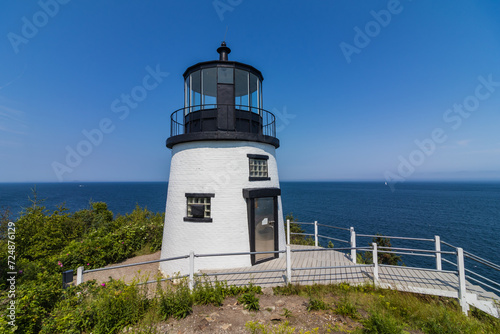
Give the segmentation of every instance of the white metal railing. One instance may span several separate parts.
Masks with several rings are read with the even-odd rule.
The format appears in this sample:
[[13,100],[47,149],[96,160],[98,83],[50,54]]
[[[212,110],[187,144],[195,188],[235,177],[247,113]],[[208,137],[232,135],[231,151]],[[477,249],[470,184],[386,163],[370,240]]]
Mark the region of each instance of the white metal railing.
[[[294,223],[299,224],[314,225],[314,233],[292,233],[290,229],[291,222],[287,219],[287,243],[285,250],[262,252],[244,252],[201,254],[196,254],[192,251],[186,255],[137,263],[85,270],[83,266],[77,269],[76,285],[83,283],[83,274],[94,272],[162,262],[189,259],[189,273],[185,275],[159,280],[163,281],[187,277],[191,290],[194,286],[195,278],[195,258],[233,256],[246,256],[256,254],[285,254],[286,265],[284,269],[261,270],[245,271],[245,274],[284,272],[286,283],[292,283],[294,279],[292,273],[304,270],[373,267],[373,285],[378,286],[380,282],[379,277],[379,267],[388,265],[378,263],[378,253],[385,253],[429,257],[434,257],[436,261],[436,268],[399,267],[404,268],[455,274],[458,278],[458,284],[457,289],[459,302],[464,312],[468,312],[468,305],[466,299],[466,278],[498,292],[500,284],[473,271],[465,268],[465,258],[500,272],[500,266],[468,252],[464,252],[462,248],[456,247],[441,240],[439,236],[435,236],[434,239],[377,235],[357,234],[353,227],[347,228],[337,227],[321,224],[316,221],[312,223]],[[307,252],[320,252],[323,251],[337,251],[350,253],[350,258],[353,263],[352,265],[316,267],[292,267],[292,253]],[[373,242],[369,247],[356,247],[356,237],[386,238],[430,242],[434,242],[434,249],[402,248],[380,246]],[[307,249],[290,249],[291,235],[299,235],[314,236],[314,243],[317,248]],[[319,227],[349,231],[349,241],[319,234]],[[349,247],[329,248],[319,248],[319,242],[319,238],[339,241],[349,244]],[[356,264],[357,251],[372,252],[372,264]],[[63,272],[63,286],[73,280],[73,270]],[[218,276],[240,274],[243,272],[218,272],[203,274],[209,276]],[[454,270],[442,270],[442,261],[457,268]],[[456,262],[443,258],[442,255],[453,255]],[[454,249],[451,251],[441,251],[441,244]],[[158,281],[155,280],[141,283],[146,284]]]
[[[467,312],[469,308],[466,301],[466,278],[496,292],[500,292],[500,284],[486,277],[466,268],[465,258],[469,259],[496,271],[500,271],[500,266],[492,262],[471,253],[467,252],[460,248],[441,240],[440,236],[434,236],[434,239],[426,238],[405,237],[363,234],[356,234],[354,227],[346,228],[320,224],[316,221],[312,223],[293,222],[287,221],[287,243],[290,243],[290,234],[295,235],[299,235],[314,236],[315,246],[319,246],[318,241],[319,238],[324,238],[328,240],[334,240],[350,244],[351,253],[350,258],[352,262],[356,263],[357,257],[356,250],[361,248],[355,246],[357,237],[383,238],[427,242],[433,242],[433,250],[427,249],[384,247],[372,242],[372,249],[374,266],[374,283],[378,282],[378,267],[387,265],[379,264],[374,260],[379,258],[374,254],[383,253],[427,257],[431,257],[435,258],[435,269],[410,267],[401,267],[420,270],[456,274],[458,279],[458,285],[457,290],[460,303],[464,312]],[[318,231],[318,226],[349,231],[350,235],[349,241],[320,235]],[[314,225],[314,234],[302,233],[290,233],[290,224],[309,225]],[[442,266],[442,262],[448,263],[457,269],[454,270],[443,270]],[[453,251],[441,251],[441,244],[453,248]],[[454,262],[442,257],[442,255],[453,255],[456,262]]]

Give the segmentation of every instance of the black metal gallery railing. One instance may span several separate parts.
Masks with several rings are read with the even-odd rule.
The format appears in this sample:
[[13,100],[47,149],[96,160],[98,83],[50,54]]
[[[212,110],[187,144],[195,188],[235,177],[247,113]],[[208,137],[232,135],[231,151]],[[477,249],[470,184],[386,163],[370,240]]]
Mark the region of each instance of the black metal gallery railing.
[[178,109],[171,114],[171,121],[170,136],[175,136],[185,134],[198,132],[221,131],[231,131],[265,135],[272,137],[276,137],[276,120],[275,115],[265,109],[242,105],[218,104],[205,104],[201,105],[191,106]]

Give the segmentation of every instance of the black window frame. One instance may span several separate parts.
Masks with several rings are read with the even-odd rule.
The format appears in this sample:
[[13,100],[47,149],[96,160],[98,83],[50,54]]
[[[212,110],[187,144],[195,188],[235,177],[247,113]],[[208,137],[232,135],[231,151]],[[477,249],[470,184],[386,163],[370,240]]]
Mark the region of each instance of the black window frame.
[[208,198],[210,199],[216,197],[214,193],[185,193],[186,201],[186,216],[183,220],[186,222],[202,222],[209,223],[213,222],[213,218],[211,217],[212,213],[212,201],[210,200],[210,217],[202,218],[192,217],[188,217],[187,215],[189,203],[189,198]]
[[[272,179],[269,176],[269,166],[268,162],[269,160],[269,156],[267,155],[251,154],[247,154],[249,166],[249,181],[267,181]],[[268,177],[258,177],[252,176],[250,175],[251,171],[251,161],[252,159],[257,160],[266,160],[267,173]]]

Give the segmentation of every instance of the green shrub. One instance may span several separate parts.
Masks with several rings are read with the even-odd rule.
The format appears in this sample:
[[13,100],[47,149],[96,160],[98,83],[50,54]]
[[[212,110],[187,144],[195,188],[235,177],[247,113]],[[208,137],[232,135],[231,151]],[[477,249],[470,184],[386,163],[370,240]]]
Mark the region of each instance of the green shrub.
[[311,297],[307,305],[307,311],[312,311],[327,310],[331,308],[322,300]]
[[187,316],[192,313],[193,299],[186,280],[184,278],[180,284],[176,286],[168,285],[166,290],[160,290],[159,309],[160,313],[165,320],[171,317],[179,319],[185,318]]
[[359,317],[358,314],[356,306],[349,300],[347,298],[343,298],[336,306],[334,313],[345,316],[347,316],[353,319],[357,319]]
[[363,322],[365,328],[364,328],[363,332],[369,334],[400,334],[404,333],[402,326],[398,324],[397,320],[394,317],[387,314],[381,314],[375,311],[368,319]]
[[204,277],[204,282],[197,282],[193,291],[193,299],[195,304],[199,304],[204,305],[211,304],[217,306],[221,306],[224,300],[227,295],[228,288],[226,282],[220,282],[215,278],[215,282],[211,282],[207,277]]
[[237,302],[244,305],[244,308],[250,311],[258,311],[260,308],[259,302],[259,298],[255,296],[255,292],[251,291],[253,292],[247,292],[238,297]]

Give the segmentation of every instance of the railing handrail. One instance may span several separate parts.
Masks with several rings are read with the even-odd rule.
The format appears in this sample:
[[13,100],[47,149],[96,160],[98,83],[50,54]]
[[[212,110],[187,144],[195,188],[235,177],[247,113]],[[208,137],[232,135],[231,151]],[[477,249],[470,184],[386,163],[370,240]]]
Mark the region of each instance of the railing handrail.
[[285,253],[285,250],[281,250],[277,251],[273,251],[255,252],[245,252],[225,253],[220,253],[200,254],[194,254],[195,257],[210,257],[229,256],[236,256],[247,255],[274,254]]
[[[252,106],[237,104],[213,103],[215,104],[203,104],[181,107],[170,114],[170,136],[174,136],[184,134],[185,132],[184,126],[186,125],[185,120],[186,122],[185,116],[192,113],[204,110],[213,110],[222,107],[232,107],[236,110],[255,114],[260,116],[261,122],[261,130],[262,134],[267,136],[276,137],[276,116],[270,111],[263,108]],[[185,111],[187,110],[192,110],[187,113]]]
[[349,231],[351,229],[347,228],[334,226],[323,224],[317,223],[318,226],[329,227],[327,228],[337,229]]
[[83,270],[83,273],[87,273],[100,271],[116,269],[134,266],[148,264],[159,262],[170,261],[182,259],[190,257],[188,256],[190,255],[186,255],[182,256],[179,256],[170,258],[155,260],[148,261],[136,263],[107,267],[97,268],[95,269]]
[[389,249],[393,250],[410,251],[415,251],[427,253],[431,253],[450,254],[456,254],[456,252],[446,251],[441,251],[422,249],[403,248],[392,247],[380,246],[377,247],[380,249]]
[[485,265],[498,271],[500,271],[500,266],[492,262],[482,258],[469,252],[464,251],[464,256],[473,260],[479,263],[481,263]]
[[[100,271],[116,269],[174,260],[189,259],[190,274],[182,277],[189,277],[190,287],[192,287],[194,275],[194,258],[200,258],[230,256],[244,256],[262,254],[281,254],[286,253],[286,269],[274,269],[246,272],[249,273],[286,272],[285,276],[289,282],[292,271],[335,268],[366,267],[373,267],[373,274],[374,284],[378,285],[379,267],[392,266],[390,265],[379,264],[378,253],[385,253],[429,257],[436,257],[436,269],[413,267],[400,267],[406,269],[421,270],[457,274],[458,280],[458,297],[464,311],[468,308],[465,295],[467,290],[465,279],[469,279],[495,291],[500,292],[497,288],[491,286],[490,284],[500,286],[500,284],[471,270],[465,268],[465,257],[500,272],[500,266],[490,261],[443,241],[436,235],[434,239],[362,234],[356,234],[353,228],[341,228],[323,224],[304,222],[287,222],[288,227],[290,223],[314,225],[314,233],[298,233],[287,231],[287,242],[290,242],[290,235],[298,235],[313,236],[316,248],[309,248],[291,249],[288,243],[284,250],[256,252],[242,252],[195,254],[192,250],[189,255],[185,255],[162,259],[128,264],[86,270],[82,267],[78,268],[77,285],[83,281],[83,274]],[[320,252],[322,251],[330,251],[351,252],[350,258],[354,265],[323,267],[309,267],[291,268],[291,254],[303,252]],[[367,247],[356,247],[356,236],[363,237],[384,238],[419,241],[434,241],[435,249],[427,249],[383,246],[373,243]],[[319,234],[318,226],[335,228],[350,231],[351,240],[347,241]],[[330,248],[318,247],[318,238],[323,238],[348,243],[351,247],[336,247]],[[372,252],[373,264],[356,264],[356,251]],[[444,270],[440,267],[442,261],[456,267],[456,270]],[[449,255],[456,255],[456,263],[440,257],[444,254]],[[206,274],[210,276],[223,275],[229,275],[228,271]],[[454,251],[441,251],[441,244],[451,247]],[[474,275],[483,281],[465,274],[467,273]],[[235,272],[232,274],[239,274],[242,272]]]
[[435,239],[422,238],[404,237],[393,236],[377,235],[359,234],[357,234],[357,236],[362,237],[370,237],[381,238],[398,239],[405,240],[424,241],[428,241],[433,242],[434,240]]

